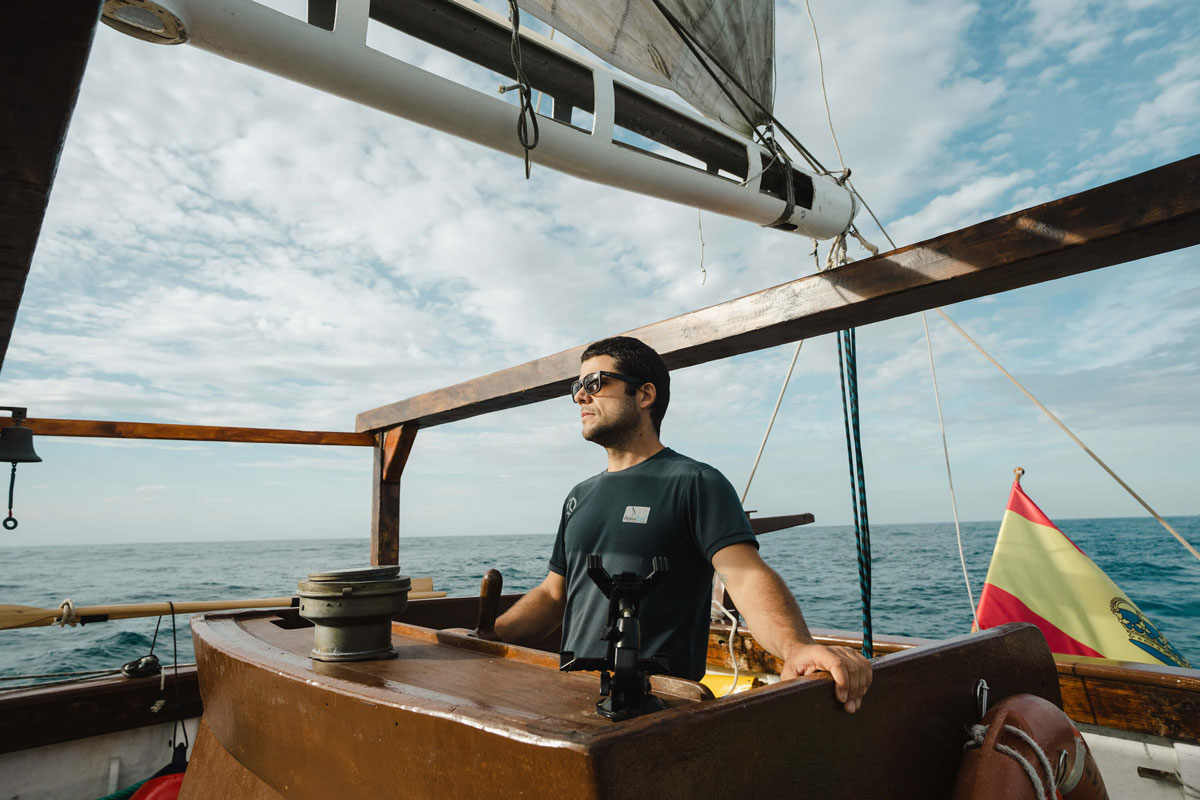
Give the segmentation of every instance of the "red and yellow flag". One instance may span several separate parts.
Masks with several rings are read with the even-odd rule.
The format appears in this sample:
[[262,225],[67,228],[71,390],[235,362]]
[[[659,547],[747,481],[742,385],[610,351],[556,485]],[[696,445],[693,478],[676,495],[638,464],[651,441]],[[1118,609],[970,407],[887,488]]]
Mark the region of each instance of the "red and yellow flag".
[[977,610],[979,626],[985,629],[1009,622],[1020,621],[1033,623],[1043,632],[1052,652],[1183,667],[1191,667],[1121,589],[1063,533],[1046,516],[1023,491],[1018,479],[1014,482]]

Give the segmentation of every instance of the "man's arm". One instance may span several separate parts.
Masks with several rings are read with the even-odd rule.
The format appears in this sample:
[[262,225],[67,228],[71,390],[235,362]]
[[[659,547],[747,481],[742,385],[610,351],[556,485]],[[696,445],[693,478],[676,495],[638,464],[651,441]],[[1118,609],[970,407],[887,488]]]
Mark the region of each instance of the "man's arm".
[[551,634],[561,625],[565,603],[565,581],[563,576],[550,571],[542,583],[528,592],[511,608],[496,619],[495,630],[500,640],[514,644],[535,645]]
[[747,542],[724,547],[713,556],[712,564],[749,626],[755,638],[764,648],[784,661],[781,678],[787,680],[819,671],[829,671],[835,680],[837,698],[850,713],[856,711],[871,682],[872,670],[870,662],[858,652],[846,647],[827,647],[814,643],[795,599],[780,576],[764,562],[755,547]]

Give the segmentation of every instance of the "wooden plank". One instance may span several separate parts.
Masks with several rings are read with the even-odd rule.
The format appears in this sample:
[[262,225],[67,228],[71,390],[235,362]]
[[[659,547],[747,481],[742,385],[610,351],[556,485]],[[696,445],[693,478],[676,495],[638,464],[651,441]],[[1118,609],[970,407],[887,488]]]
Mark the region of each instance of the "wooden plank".
[[378,434],[379,441],[374,450],[372,477],[371,533],[370,562],[372,566],[395,565],[399,563],[398,550],[400,482],[386,480],[386,470],[388,462],[385,434]]
[[759,518],[751,517],[750,521],[751,527],[756,536],[776,531],[813,523],[815,519],[814,515],[810,513]]
[[[200,715],[202,706],[195,666],[180,666],[177,681],[174,668],[165,668],[165,688],[160,688],[159,676],[142,678],[106,677],[65,685],[52,685],[4,692],[0,697],[0,754],[163,723],[179,718],[193,718]],[[161,697],[166,704],[157,713],[151,709]]]
[[[27,419],[23,424],[39,436],[167,440],[343,446],[374,446],[376,437],[369,433],[313,431],[215,426],[45,418],[47,419]],[[0,428],[12,424],[11,418],[0,418]]]
[[410,455],[418,428],[410,425],[388,431],[383,446],[383,452],[384,460],[381,479],[386,482],[394,483],[399,482]]
[[[627,332],[657,348],[670,368],[677,369],[1055,279],[1200,243],[1200,156],[1195,156],[1107,185],[978,224],[881,255]],[[570,382],[577,376],[584,345],[466,382],[360,413],[355,423],[358,431],[377,431],[408,423],[426,427],[567,395]]]
[[4,362],[50,193],[91,46],[102,0],[78,0],[70,3],[39,2],[30,4],[0,26],[0,129],[0,367]]

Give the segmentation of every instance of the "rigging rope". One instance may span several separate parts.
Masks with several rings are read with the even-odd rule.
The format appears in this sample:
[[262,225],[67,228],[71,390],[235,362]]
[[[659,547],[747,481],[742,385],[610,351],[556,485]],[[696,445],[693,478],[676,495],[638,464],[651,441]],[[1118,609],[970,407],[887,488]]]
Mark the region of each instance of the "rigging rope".
[[740,675],[740,667],[735,655],[734,640],[738,627],[738,621],[736,616],[722,604],[715,601],[711,603],[712,608],[730,620],[730,630],[728,638],[728,653],[733,669],[733,674],[729,689],[721,696],[725,697],[735,692]]
[[943,415],[930,334],[926,315],[923,311],[921,315],[928,350],[931,374],[944,455],[959,554],[975,630],[981,629],[978,618],[963,547],[955,492],[953,482]]
[[512,27],[512,38],[510,44],[510,52],[517,84],[499,87],[500,93],[516,90],[519,94],[519,113],[517,127],[518,139],[524,151],[525,167],[525,175],[528,181],[531,173],[530,151],[538,146],[540,135],[536,115],[532,102],[532,93],[529,81],[523,70],[519,29],[520,25],[520,13],[516,0],[509,0],[509,17]]
[[871,609],[871,556],[864,472],[862,458],[857,381],[855,329],[851,328],[836,334],[838,344],[839,372],[843,407],[856,542],[862,613],[863,638],[862,649],[863,655],[868,659],[873,657],[873,643]]
[[[1136,501],[1195,557],[1200,561],[1200,552],[1183,537],[1152,507],[1102,460],[1075,434],[984,348],[946,314],[941,308],[934,309],[987,360],[1034,403],[1039,409],[1108,474]],[[893,250],[898,248],[874,212],[851,182],[847,180],[847,186],[862,203]],[[961,551],[961,534],[959,534],[959,546]],[[935,397],[938,389],[935,383]],[[957,510],[955,504],[955,515],[957,520]]]
[[1074,441],[1094,461],[1118,483],[1195,557],[1200,560],[1200,552],[1183,537],[1136,492],[1124,481],[1054,414],[977,342],[971,337],[941,309],[936,309],[941,316],[956,330],[979,352],[1019,389],[1056,425]]
[[849,175],[838,141],[832,119],[829,101],[826,89],[822,52],[816,23],[811,7],[810,0],[804,0],[814,37],[818,62],[820,84],[828,123],[831,135],[844,176]]
[[754,461],[745,487],[740,498],[743,506],[744,506],[751,485],[782,402],[785,393],[793,373],[804,340],[799,340],[797,344],[776,402]]

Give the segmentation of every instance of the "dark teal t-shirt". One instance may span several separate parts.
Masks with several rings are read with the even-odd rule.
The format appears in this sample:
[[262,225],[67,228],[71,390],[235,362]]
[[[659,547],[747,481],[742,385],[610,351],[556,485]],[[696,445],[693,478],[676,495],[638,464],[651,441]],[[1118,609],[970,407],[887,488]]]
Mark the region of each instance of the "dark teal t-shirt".
[[586,560],[589,554],[600,554],[610,575],[627,571],[646,576],[656,555],[669,559],[670,576],[642,600],[639,616],[642,638],[642,658],[666,653],[670,674],[698,681],[705,671],[713,570],[710,558],[723,547],[742,542],[758,545],[734,488],[718,470],[665,448],[647,460],[622,471],[601,473],[577,484],[564,503],[549,568],[566,579],[566,604],[563,623],[562,649],[578,657],[603,658],[609,644],[601,639],[607,624],[608,600],[587,575]]

